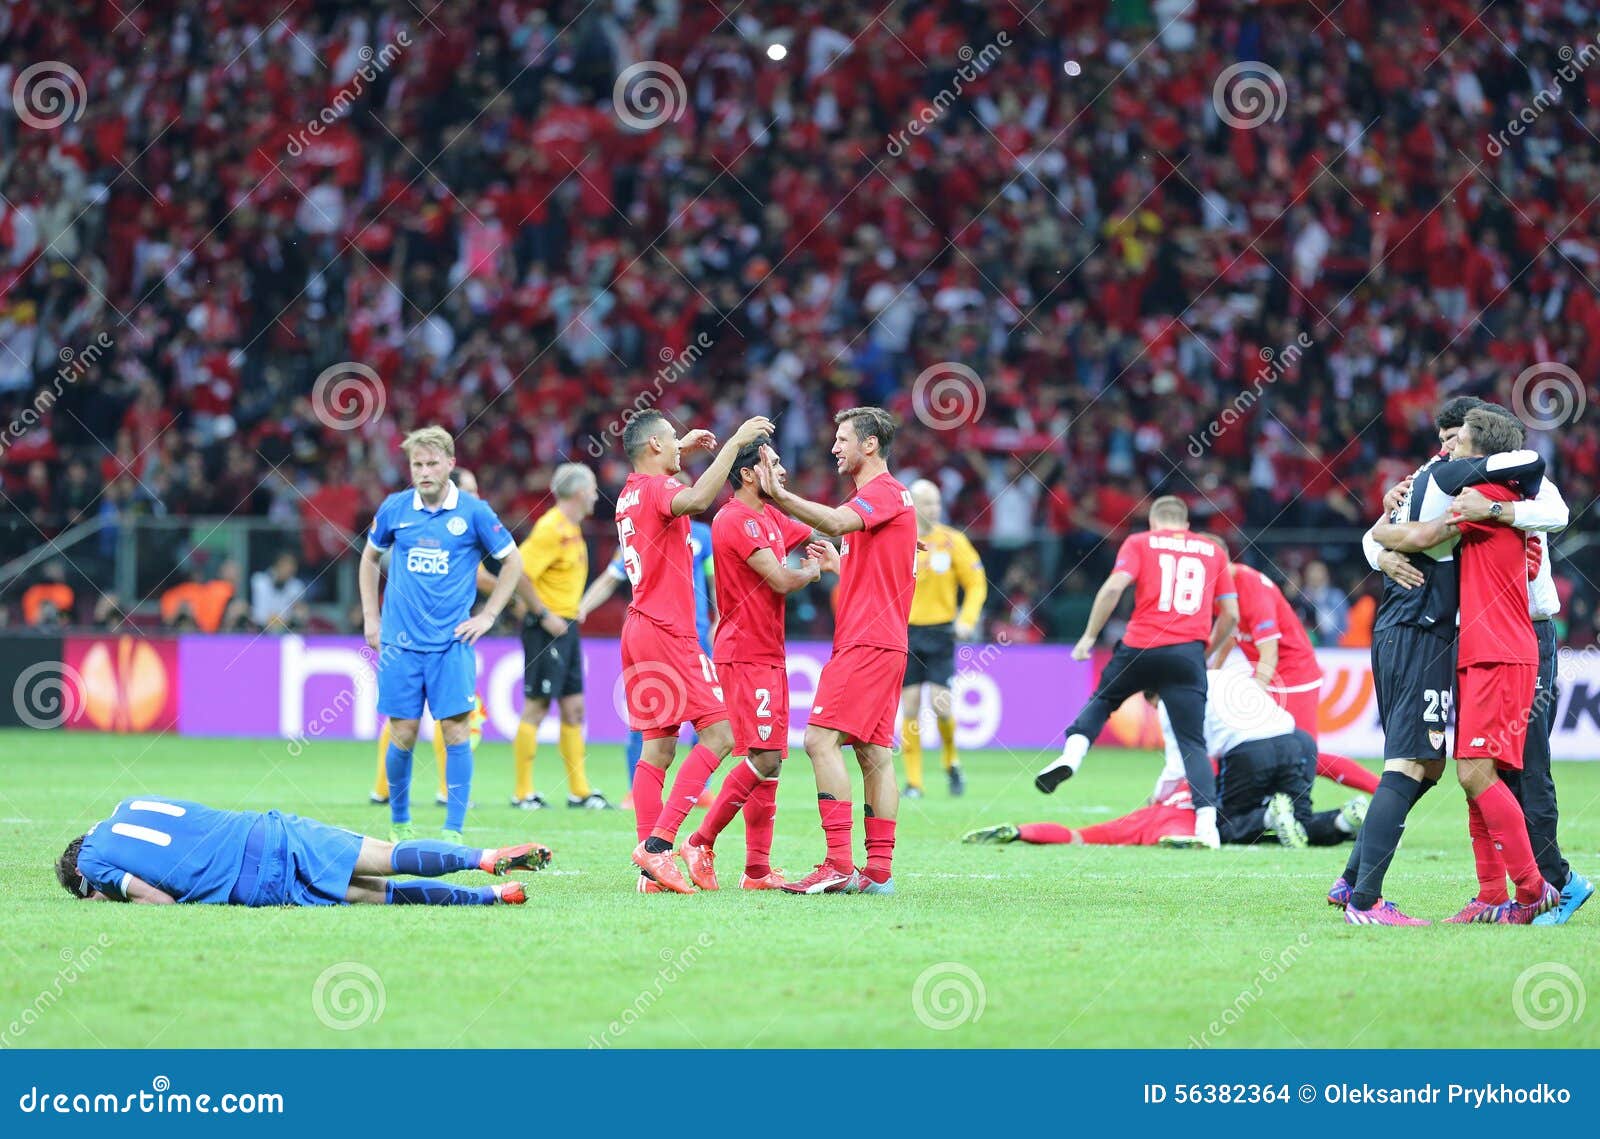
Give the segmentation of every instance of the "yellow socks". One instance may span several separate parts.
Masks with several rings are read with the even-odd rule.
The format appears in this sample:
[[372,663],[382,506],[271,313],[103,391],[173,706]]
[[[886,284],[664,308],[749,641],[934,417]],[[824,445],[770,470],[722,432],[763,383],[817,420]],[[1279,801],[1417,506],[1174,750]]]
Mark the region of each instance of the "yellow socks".
[[448,790],[446,776],[446,746],[443,736],[443,726],[436,722],[434,726],[434,734],[432,742],[435,756],[438,776],[438,798],[442,800],[448,797]]
[[387,799],[389,794],[389,786],[387,778],[386,758],[391,736],[389,722],[386,717],[377,744],[377,768],[373,794],[376,798]]
[[582,725],[562,723],[559,730],[559,749],[565,767],[570,794],[579,798],[587,798],[592,792],[586,777],[585,743]]
[[519,722],[513,742],[515,770],[514,797],[520,801],[534,795],[533,771],[535,755],[537,750],[537,728],[525,722]]
[[919,717],[905,718],[902,722],[902,750],[907,782],[908,786],[921,789],[923,774],[923,761]]
[[942,716],[937,719],[942,743],[942,755],[943,767],[947,771],[959,762],[956,747],[956,725],[953,716]]

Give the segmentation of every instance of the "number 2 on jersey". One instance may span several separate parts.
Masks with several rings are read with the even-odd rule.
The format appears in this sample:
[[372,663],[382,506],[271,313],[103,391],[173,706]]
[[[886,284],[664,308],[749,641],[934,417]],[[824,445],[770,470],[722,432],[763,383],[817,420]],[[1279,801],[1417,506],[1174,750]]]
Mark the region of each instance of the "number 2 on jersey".
[[1205,564],[1198,558],[1186,555],[1180,557],[1163,552],[1158,557],[1162,581],[1158,607],[1160,611],[1191,615],[1199,612],[1204,594],[1206,577]]

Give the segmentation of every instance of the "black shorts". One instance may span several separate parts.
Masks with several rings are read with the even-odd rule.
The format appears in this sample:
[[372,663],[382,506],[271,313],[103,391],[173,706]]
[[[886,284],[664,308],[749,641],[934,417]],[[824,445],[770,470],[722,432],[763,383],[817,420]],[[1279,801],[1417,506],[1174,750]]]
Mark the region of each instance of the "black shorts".
[[1456,649],[1455,636],[1441,636],[1407,624],[1375,632],[1372,647],[1372,669],[1380,719],[1385,736],[1384,759],[1441,760],[1449,756],[1449,734],[1453,719]]
[[566,631],[558,637],[551,635],[532,618],[524,621],[522,636],[525,657],[524,670],[524,695],[526,699],[556,700],[583,693],[583,661],[577,623],[570,620]]
[[925,683],[948,688],[952,682],[954,671],[955,637],[952,623],[936,625],[910,626],[908,636],[908,656],[903,686],[908,687]]

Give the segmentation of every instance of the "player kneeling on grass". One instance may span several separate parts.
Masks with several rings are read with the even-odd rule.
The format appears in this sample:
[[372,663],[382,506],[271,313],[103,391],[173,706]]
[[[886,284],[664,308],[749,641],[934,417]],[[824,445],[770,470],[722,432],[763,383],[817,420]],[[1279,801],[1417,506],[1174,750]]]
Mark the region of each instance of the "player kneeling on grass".
[[74,896],[89,900],[161,904],[182,903],[263,906],[317,906],[342,904],[461,905],[524,904],[527,895],[521,881],[475,888],[430,881],[386,881],[397,873],[433,877],[473,869],[500,876],[514,870],[538,871],[549,863],[552,851],[538,843],[484,850],[441,841],[412,839],[393,844],[289,813],[218,810],[195,802],[143,796],[122,801],[110,817],[71,841],[56,862],[57,879]]
[[[1207,752],[1218,762],[1217,784],[1221,801],[1219,832],[1223,844],[1252,844],[1271,832],[1285,848],[1333,845],[1353,839],[1363,824],[1367,797],[1355,796],[1340,809],[1312,813],[1309,794],[1316,772],[1317,745],[1309,734],[1295,727],[1292,717],[1247,672],[1211,670],[1207,673],[1208,689],[1204,729]],[[996,826],[968,832],[965,842],[1060,844],[1206,846],[1195,834],[1196,818],[1179,743],[1164,705],[1158,705],[1167,761],[1147,805],[1125,816],[1076,830],[1052,823]]]

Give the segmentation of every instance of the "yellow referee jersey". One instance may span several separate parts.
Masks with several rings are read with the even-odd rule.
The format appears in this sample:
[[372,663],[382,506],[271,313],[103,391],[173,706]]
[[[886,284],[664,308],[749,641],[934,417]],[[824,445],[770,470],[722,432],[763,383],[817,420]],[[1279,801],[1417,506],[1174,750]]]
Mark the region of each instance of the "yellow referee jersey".
[[948,525],[937,524],[925,535],[919,537],[928,549],[918,551],[916,585],[909,621],[912,626],[949,624],[957,619],[957,590],[961,591],[960,621],[965,624],[976,624],[986,598],[987,584],[979,554],[965,535]]
[[576,617],[588,576],[587,548],[580,527],[554,506],[536,522],[530,534],[520,545],[523,567],[541,603],[558,616],[571,620]]

